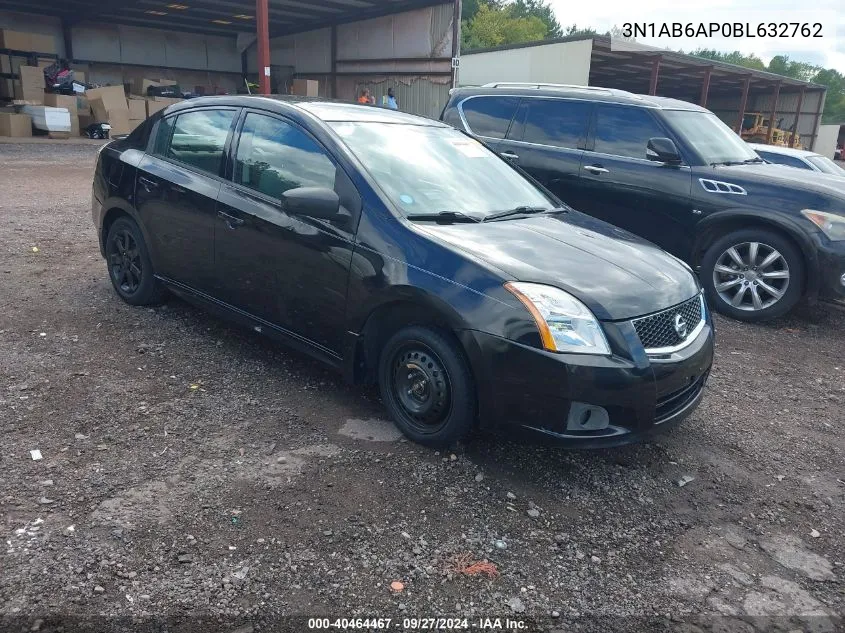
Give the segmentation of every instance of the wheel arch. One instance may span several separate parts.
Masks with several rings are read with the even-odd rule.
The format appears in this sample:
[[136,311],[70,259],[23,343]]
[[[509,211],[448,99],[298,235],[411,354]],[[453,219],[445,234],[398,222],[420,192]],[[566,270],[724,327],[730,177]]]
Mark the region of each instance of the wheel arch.
[[804,296],[811,299],[818,295],[818,277],[819,263],[812,242],[803,230],[790,219],[775,215],[764,214],[757,211],[733,210],[711,214],[698,225],[698,230],[691,254],[691,263],[694,269],[699,268],[707,248],[722,236],[733,231],[759,228],[773,231],[792,242],[801,254],[805,265],[803,284]]
[[151,259],[153,256],[150,237],[136,210],[125,201],[118,198],[113,198],[106,201],[103,205],[104,212],[102,218],[99,233],[99,244],[101,255],[105,256],[105,244],[109,230],[113,223],[120,217],[127,217],[135,222],[139,228],[147,245]]

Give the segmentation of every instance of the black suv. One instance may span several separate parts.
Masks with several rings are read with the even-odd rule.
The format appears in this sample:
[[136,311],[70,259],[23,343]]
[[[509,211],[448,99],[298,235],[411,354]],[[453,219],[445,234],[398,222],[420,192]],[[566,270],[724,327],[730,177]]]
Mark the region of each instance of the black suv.
[[302,350],[341,370],[349,381],[379,383],[384,403],[401,430],[415,441],[439,445],[462,437],[478,421],[482,426],[517,425],[581,446],[622,444],[679,422],[698,406],[713,358],[713,324],[698,282],[688,266],[648,242],[566,206],[477,141],[440,122],[369,106],[321,101],[242,96],[201,98],[170,106],[123,139],[107,144],[100,152],[93,182],[93,217],[112,283],[118,295],[133,306],[155,303],[166,289]]
[[698,272],[712,306],[724,314],[746,321],[759,321],[785,314],[803,297],[845,302],[845,187],[835,178],[791,172],[768,164],[710,111],[684,101],[601,88],[539,84],[490,84],[483,87],[454,90],[441,116],[442,120],[473,135],[539,181],[569,205],[650,240],[692,265]]

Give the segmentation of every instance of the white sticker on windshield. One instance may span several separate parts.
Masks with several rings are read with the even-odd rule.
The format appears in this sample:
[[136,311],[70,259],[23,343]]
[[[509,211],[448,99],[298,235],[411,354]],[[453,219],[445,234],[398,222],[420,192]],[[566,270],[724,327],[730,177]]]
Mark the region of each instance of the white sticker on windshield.
[[456,149],[466,156],[472,158],[482,158],[487,156],[483,146],[475,140],[469,139],[453,139],[449,141]]

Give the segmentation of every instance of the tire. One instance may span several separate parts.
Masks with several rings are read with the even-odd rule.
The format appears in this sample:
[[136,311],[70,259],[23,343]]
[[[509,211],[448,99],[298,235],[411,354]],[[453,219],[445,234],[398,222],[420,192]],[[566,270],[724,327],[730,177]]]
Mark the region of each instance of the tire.
[[[701,263],[701,280],[711,306],[722,314],[745,322],[759,322],[779,317],[790,311],[802,297],[805,268],[803,256],[799,250],[789,239],[774,231],[765,229],[744,229],[727,234],[715,241],[706,251]],[[756,258],[753,251],[756,243]]]
[[473,428],[477,406],[477,395],[470,370],[459,343],[446,333],[436,329],[420,326],[409,326],[398,331],[387,341],[380,354],[378,371],[379,385],[382,399],[396,425],[409,439],[424,445],[434,447],[447,446],[464,438]]
[[115,291],[126,303],[137,306],[154,305],[162,302],[164,298],[164,291],[154,277],[154,271],[142,233],[135,221],[127,217],[120,217],[112,223],[107,234],[105,246],[107,269]]

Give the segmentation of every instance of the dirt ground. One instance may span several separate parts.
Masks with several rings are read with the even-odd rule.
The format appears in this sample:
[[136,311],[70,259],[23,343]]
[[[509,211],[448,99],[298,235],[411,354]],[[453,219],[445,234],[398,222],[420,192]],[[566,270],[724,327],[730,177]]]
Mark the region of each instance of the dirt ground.
[[845,625],[845,311],[825,304],[761,327],[718,318],[717,360],[703,405],[680,428],[650,444],[600,452],[574,452],[484,435],[453,452],[437,453],[401,440],[372,390],[348,387],[333,373],[311,360],[174,299],[158,309],[131,308],[114,295],[97,248],[90,212],[90,187],[95,145],[0,144],[0,614],[0,631],[107,630],[186,630],[203,620],[202,631],[307,630],[307,622],[282,616],[393,618],[390,629],[425,629],[405,618],[466,617],[471,629],[484,630],[479,618],[508,618],[530,630],[841,631]]

